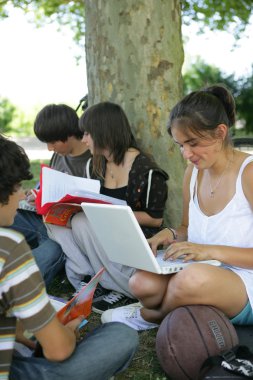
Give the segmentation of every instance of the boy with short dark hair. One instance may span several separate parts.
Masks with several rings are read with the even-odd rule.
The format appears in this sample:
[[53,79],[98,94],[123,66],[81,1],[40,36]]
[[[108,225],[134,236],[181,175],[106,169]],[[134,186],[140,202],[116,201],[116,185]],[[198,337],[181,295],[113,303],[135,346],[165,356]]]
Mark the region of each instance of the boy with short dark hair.
[[[29,248],[22,235],[14,230],[2,227],[12,224],[19,203],[25,196],[20,184],[24,180],[31,179],[29,160],[22,148],[12,141],[0,136],[0,277],[0,379],[22,380],[26,379],[35,380],[83,380],[103,380],[108,379],[116,373],[125,369],[131,360],[136,350],[138,342],[137,333],[132,329],[120,323],[114,323],[99,327],[84,339],[77,343],[79,336],[78,327],[82,318],[76,318],[64,326],[60,323],[50,302],[40,273]],[[15,340],[31,348],[35,348],[35,343],[23,336],[24,329],[33,334],[42,347],[43,357],[24,357],[14,351]]]
[[[34,124],[34,130],[35,134],[39,140],[46,143],[49,151],[54,151],[49,165],[54,169],[71,175],[83,177],[85,172],[85,167],[87,162],[91,155],[86,145],[82,141],[83,134],[80,130],[78,124],[78,117],[76,111],[67,105],[63,104],[49,104],[42,108],[36,117]],[[47,286],[49,285],[56,275],[64,266],[65,257],[59,244],[49,238],[41,216],[34,212],[19,209],[12,227],[23,234],[33,251],[33,254]],[[34,205],[34,196],[31,192],[27,192],[27,200]]]

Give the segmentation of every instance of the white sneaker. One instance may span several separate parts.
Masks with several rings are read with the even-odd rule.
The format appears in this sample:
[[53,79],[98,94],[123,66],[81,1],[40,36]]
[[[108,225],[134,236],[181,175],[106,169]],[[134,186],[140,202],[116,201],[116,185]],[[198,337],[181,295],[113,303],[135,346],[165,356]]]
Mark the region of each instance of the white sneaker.
[[119,307],[114,309],[110,309],[104,312],[101,317],[101,323],[116,322],[120,322],[125,324],[129,326],[138,331],[151,329],[156,328],[160,325],[146,321],[143,319],[140,313],[140,308],[141,310],[142,306],[138,301],[138,303],[134,303],[128,306]]

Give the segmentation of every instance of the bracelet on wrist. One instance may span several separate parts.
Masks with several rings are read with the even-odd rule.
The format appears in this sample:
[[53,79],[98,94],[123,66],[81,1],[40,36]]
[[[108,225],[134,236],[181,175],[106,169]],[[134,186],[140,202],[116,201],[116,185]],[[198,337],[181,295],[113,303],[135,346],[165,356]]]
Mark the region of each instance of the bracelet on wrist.
[[172,229],[174,228],[166,227],[170,232],[171,230],[171,232],[173,236],[173,240],[177,240],[178,236],[176,230]]

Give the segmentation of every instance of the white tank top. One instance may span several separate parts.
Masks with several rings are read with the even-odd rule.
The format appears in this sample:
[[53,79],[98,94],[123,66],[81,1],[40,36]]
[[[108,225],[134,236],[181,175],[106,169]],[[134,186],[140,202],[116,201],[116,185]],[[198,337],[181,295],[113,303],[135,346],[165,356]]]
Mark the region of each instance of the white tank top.
[[[253,211],[251,206],[244,194],[241,181],[242,173],[247,164],[253,161],[253,156],[250,156],[245,159],[240,168],[236,183],[236,191],[233,197],[223,210],[216,214],[211,216],[207,216],[200,210],[197,199],[194,195],[197,184],[197,179],[198,171],[194,166],[191,178],[190,185],[189,223],[188,232],[188,241],[201,244],[223,245],[246,248],[253,247]],[[237,273],[242,279],[246,287],[251,306],[253,309],[253,269],[246,269],[230,266],[225,266],[229,269]]]

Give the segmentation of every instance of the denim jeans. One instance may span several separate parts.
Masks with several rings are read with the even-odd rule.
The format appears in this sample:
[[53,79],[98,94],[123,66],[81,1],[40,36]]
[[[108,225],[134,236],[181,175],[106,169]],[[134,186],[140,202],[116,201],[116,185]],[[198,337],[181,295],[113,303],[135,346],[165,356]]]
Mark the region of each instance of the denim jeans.
[[62,362],[52,362],[43,358],[28,357],[23,357],[13,356],[9,380],[102,380],[106,380],[127,368],[131,361],[138,347],[138,335],[136,331],[126,325],[116,322],[111,322],[103,325],[94,330],[91,334],[87,335],[77,346],[71,357]]
[[60,270],[64,268],[65,256],[59,244],[52,240],[48,237],[46,228],[42,220],[42,217],[34,212],[19,209],[15,217],[13,225],[9,227],[18,231],[24,235],[28,244],[30,245],[34,257],[42,275],[44,280],[47,287],[55,277]]

